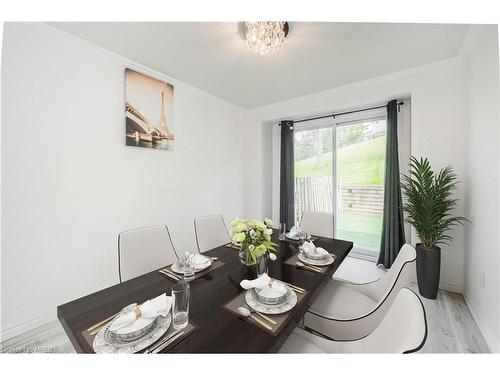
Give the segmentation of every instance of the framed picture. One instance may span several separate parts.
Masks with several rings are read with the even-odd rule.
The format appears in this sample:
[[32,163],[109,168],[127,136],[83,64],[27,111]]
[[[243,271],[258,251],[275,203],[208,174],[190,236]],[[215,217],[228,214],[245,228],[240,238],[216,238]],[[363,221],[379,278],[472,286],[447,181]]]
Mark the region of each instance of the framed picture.
[[165,150],[173,150],[174,146],[175,138],[173,122],[174,100],[174,86],[168,83],[148,76],[127,68],[125,71],[125,101],[126,135],[126,145],[131,146]]

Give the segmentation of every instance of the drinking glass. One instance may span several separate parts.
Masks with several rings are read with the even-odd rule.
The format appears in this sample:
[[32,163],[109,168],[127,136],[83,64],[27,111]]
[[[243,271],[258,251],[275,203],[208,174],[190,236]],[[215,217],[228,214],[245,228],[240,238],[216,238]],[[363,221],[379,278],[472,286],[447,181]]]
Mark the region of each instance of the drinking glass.
[[172,286],[171,294],[172,298],[172,312],[173,328],[176,330],[182,329],[186,327],[188,323],[189,310],[190,290],[190,285],[186,282],[180,282]]
[[194,267],[193,260],[194,254],[190,253],[186,253],[184,261],[184,280],[189,281],[193,280],[195,272]]
[[299,247],[300,247],[304,244],[307,239],[307,233],[304,231],[300,231],[298,235],[299,243]]
[[279,236],[279,240],[285,240],[286,236],[286,223],[280,223]]
[[269,273],[268,268],[268,263],[269,255],[266,251],[261,257],[259,257],[255,266],[256,268],[256,273],[257,277],[259,277],[265,273],[267,274]]

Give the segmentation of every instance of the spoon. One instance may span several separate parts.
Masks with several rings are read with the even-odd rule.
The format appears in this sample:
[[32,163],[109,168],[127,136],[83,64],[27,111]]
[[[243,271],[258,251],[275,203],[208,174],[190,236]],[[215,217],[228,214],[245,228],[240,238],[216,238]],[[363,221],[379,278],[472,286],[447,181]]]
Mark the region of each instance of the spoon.
[[247,309],[243,307],[239,307],[238,306],[237,311],[240,316],[252,318],[254,320],[264,327],[270,330],[272,330],[272,327],[258,318],[252,315],[250,311]]
[[270,323],[275,325],[278,324],[276,321],[254,309],[252,309],[248,304],[244,304],[246,305],[241,307],[246,309],[251,312],[249,313],[254,313],[258,315]]
[[316,267],[309,266],[300,261],[296,261],[296,265],[300,267],[314,271],[319,273],[323,272],[318,268],[314,268]]

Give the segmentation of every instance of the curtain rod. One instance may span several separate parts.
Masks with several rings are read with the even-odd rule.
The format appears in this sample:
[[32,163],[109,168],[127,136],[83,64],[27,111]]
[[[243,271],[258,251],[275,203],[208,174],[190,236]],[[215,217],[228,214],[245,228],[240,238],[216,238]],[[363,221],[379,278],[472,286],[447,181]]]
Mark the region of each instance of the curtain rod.
[[[366,111],[384,108],[386,107],[386,105],[383,105],[379,106],[350,111],[330,114],[331,115],[327,115],[316,117],[297,120],[292,120],[293,124],[310,121],[327,118],[331,117],[334,118],[338,116],[356,113]],[[403,101],[401,101],[397,103],[398,107],[404,104]]]

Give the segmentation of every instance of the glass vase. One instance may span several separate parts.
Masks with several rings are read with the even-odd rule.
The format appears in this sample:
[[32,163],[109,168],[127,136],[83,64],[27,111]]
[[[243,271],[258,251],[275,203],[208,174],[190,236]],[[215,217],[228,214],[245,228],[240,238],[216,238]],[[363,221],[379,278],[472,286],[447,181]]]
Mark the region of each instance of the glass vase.
[[248,266],[252,266],[256,264],[256,263],[251,257],[247,248],[247,245],[242,245],[239,251],[239,256],[240,262],[244,265]]
[[258,277],[265,273],[268,273],[268,265],[269,255],[267,252],[265,253],[254,261],[249,254],[248,250],[247,250],[246,246],[242,246],[239,252],[239,258],[241,263],[249,268],[248,270],[254,278]]

